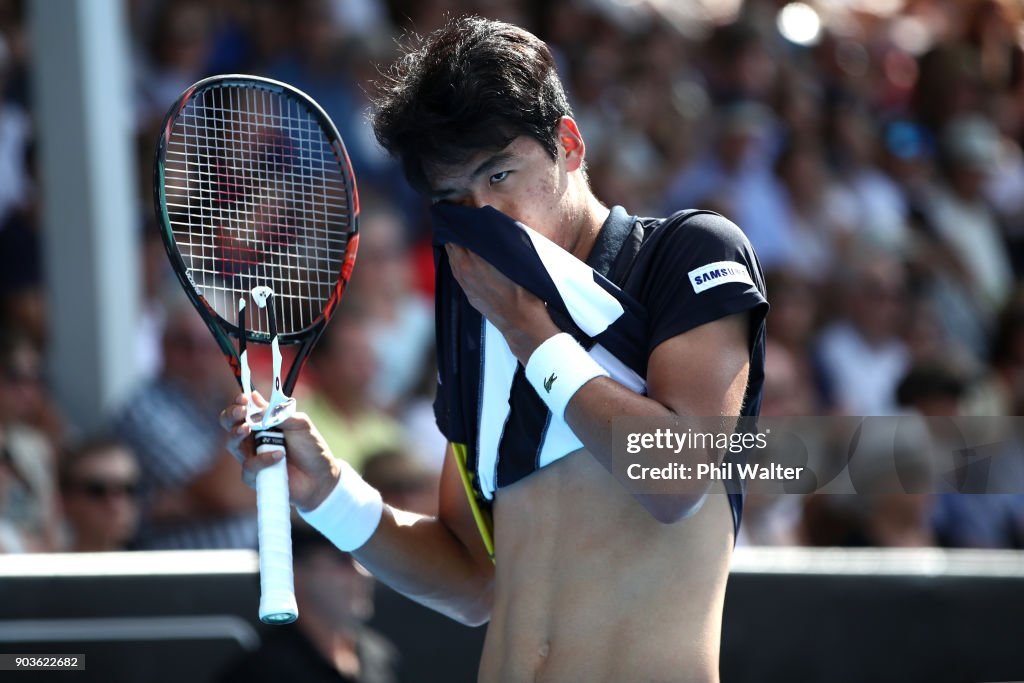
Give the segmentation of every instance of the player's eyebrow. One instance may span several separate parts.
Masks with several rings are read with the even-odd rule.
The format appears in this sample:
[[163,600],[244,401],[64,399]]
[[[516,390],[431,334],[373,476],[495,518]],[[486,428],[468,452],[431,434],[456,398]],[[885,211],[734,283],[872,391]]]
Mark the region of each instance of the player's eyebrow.
[[[499,167],[517,158],[517,155],[509,151],[500,151],[491,156],[486,159],[470,174],[469,179],[471,183],[481,176],[486,174]],[[444,188],[430,192],[432,201],[440,201],[445,199],[460,192],[459,190]]]
[[492,170],[505,164],[516,158],[516,155],[508,151],[502,151],[492,156],[480,164],[471,176],[471,180],[474,180],[481,176],[486,174]]

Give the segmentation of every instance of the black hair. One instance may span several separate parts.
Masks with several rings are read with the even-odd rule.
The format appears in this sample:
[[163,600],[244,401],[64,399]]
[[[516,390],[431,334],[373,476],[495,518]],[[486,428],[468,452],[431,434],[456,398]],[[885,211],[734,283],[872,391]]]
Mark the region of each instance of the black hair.
[[378,86],[372,125],[378,142],[401,162],[407,180],[422,193],[429,189],[425,170],[428,165],[452,165],[462,163],[480,151],[504,149],[514,138],[524,134],[537,140],[553,160],[557,157],[557,128],[561,117],[572,113],[553,58],[545,43],[528,31],[507,23],[470,16],[450,20],[445,26],[409,45]]

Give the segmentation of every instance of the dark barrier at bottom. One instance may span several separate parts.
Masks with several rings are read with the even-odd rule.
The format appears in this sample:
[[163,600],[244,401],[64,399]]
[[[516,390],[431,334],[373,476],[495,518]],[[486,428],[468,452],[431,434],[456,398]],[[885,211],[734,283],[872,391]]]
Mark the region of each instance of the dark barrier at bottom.
[[737,554],[729,581],[724,620],[721,668],[723,683],[766,681],[819,681],[832,683],[947,682],[951,683],[1024,681],[1024,553],[1011,551],[863,550],[795,550],[741,549]]
[[[1024,680],[1024,553],[982,552],[739,549],[730,579],[724,620],[721,670],[723,683],[778,681],[979,683]],[[258,598],[254,554],[233,552],[100,555],[0,556],[0,653],[39,654],[85,653],[87,670],[56,673],[2,673],[3,681],[35,676],[47,681],[176,683],[209,681],[235,657],[255,648],[266,631],[255,615]],[[485,630],[462,627],[385,589],[379,589],[374,626],[392,640],[402,654],[401,680],[408,683],[473,682]]]

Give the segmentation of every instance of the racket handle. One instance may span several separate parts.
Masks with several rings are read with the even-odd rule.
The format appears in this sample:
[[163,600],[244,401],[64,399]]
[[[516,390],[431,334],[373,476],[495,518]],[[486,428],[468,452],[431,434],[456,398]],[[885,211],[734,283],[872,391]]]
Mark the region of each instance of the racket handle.
[[[294,592],[291,534],[290,505],[286,463],[284,459],[259,472],[256,480],[261,594],[259,616],[262,622],[269,624],[286,624],[297,620],[298,613]],[[283,433],[277,428],[254,432],[257,453],[286,449]]]

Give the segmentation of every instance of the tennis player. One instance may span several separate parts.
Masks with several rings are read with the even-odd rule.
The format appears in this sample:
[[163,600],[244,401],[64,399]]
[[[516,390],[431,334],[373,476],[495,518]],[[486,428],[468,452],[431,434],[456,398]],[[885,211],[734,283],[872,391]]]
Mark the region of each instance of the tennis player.
[[[446,245],[447,265],[469,303],[501,337],[515,360],[504,423],[475,423],[476,441],[449,444],[436,518],[390,508],[345,462],[335,459],[309,420],[300,414],[284,424],[292,501],[306,519],[385,582],[415,600],[472,626],[490,621],[479,674],[480,681],[717,682],[721,619],[728,569],[742,502],[739,495],[632,496],[611,476],[611,419],[616,416],[756,416],[762,396],[765,295],[757,260],[739,228],[714,213],[678,214],[665,219],[638,219],[620,207],[606,208],[590,190],[585,170],[586,147],[544,42],[514,25],[463,17],[432,33],[395,63],[373,121],[379,141],[400,159],[411,182],[435,200],[472,207],[490,206],[535,230],[634,297],[647,310],[645,395],[612,379],[576,339],[557,326],[544,303],[467,248]],[[454,354],[439,376],[438,424],[453,442],[489,399],[490,380]],[[282,455],[254,453],[241,396],[220,416],[247,481]],[[584,447],[554,454],[546,443],[565,425]],[[478,530],[481,503],[493,513],[493,556]],[[456,330],[452,342],[480,342],[480,328]],[[495,460],[485,460],[480,436],[490,434]],[[472,406],[456,416],[449,406]]]

